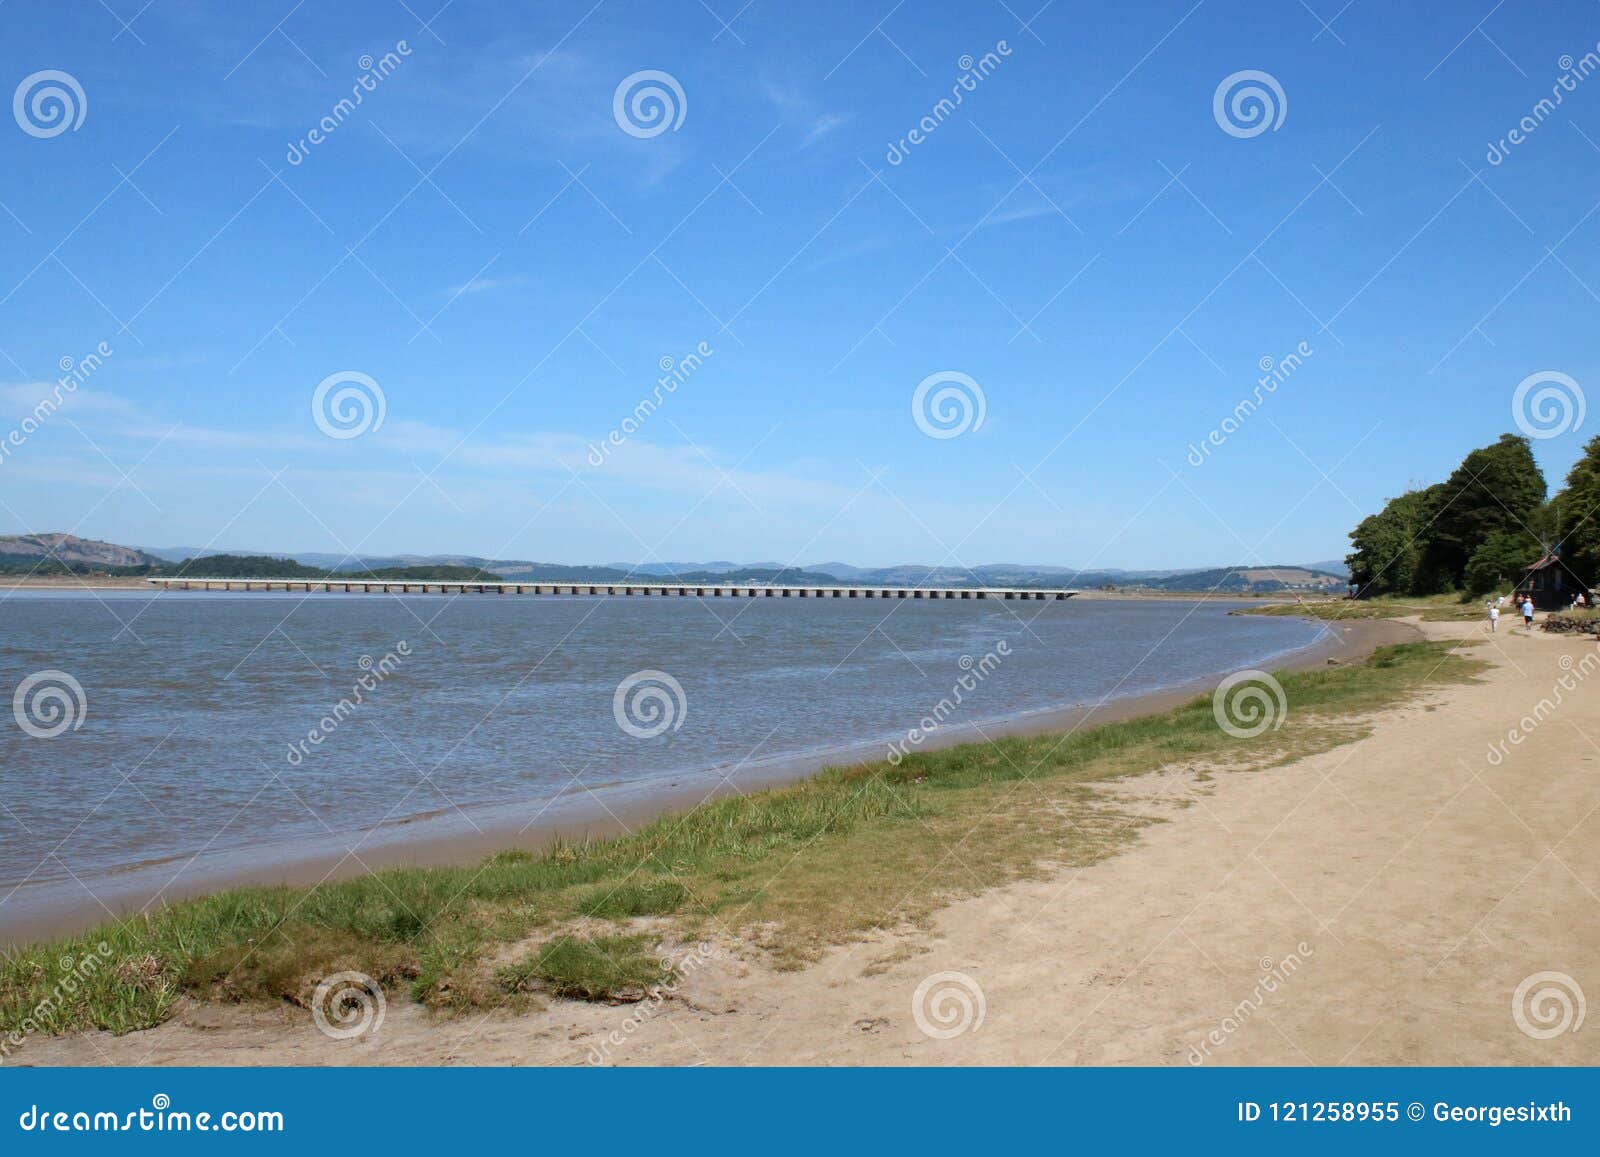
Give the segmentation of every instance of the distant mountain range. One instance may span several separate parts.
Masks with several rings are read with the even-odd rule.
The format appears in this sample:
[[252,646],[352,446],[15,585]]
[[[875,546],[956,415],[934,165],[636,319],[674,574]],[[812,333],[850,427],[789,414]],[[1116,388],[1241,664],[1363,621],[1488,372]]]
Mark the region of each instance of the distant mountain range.
[[[1003,563],[985,564],[969,568],[912,564],[868,569],[833,560],[796,568],[775,562],[736,563],[731,561],[632,563],[573,565],[461,555],[397,555],[348,557],[327,552],[227,551],[183,547],[136,548],[59,533],[0,536],[0,573],[40,573],[173,574],[189,559],[215,559],[216,577],[302,577],[323,572],[382,572],[391,577],[465,578],[488,574],[511,580],[616,582],[662,578],[692,582],[775,582],[822,585],[848,583],[909,587],[923,585],[1063,586],[1174,591],[1342,591],[1349,578],[1343,563],[1331,561],[1302,565],[1250,566],[1179,570],[1134,571],[1108,568],[1081,571],[1069,567]],[[206,565],[192,563],[183,570],[203,575]]]
[[60,533],[0,536],[0,573],[172,574],[182,570],[202,575],[207,567],[189,560],[212,559],[218,577],[303,577],[318,573],[383,573],[391,577],[465,578],[489,574],[512,580],[620,582],[630,579],[672,579],[687,582],[776,582],[823,585],[845,583],[897,586],[939,585],[1060,586],[1177,591],[1212,590],[1242,592],[1290,590],[1340,591],[1349,579],[1343,563],[1330,561],[1304,565],[1252,566],[1178,570],[1075,569],[1070,567],[1005,563],[985,564],[969,568],[915,564],[870,568],[830,560],[798,568],[771,561],[740,563],[734,561],[629,563],[576,565],[462,555],[367,555],[351,558],[331,552],[231,551],[181,547],[137,548]]
[[219,555],[259,555],[297,562],[305,566],[342,571],[451,566],[475,568],[514,580],[540,578],[574,581],[624,581],[629,578],[672,578],[687,581],[779,581],[798,583],[852,582],[878,585],[1070,585],[1083,588],[1113,587],[1126,589],[1264,591],[1279,590],[1343,590],[1349,575],[1343,561],[1330,560],[1307,564],[1154,570],[1094,569],[1011,563],[984,564],[968,568],[908,564],[870,569],[838,561],[819,562],[796,568],[773,560],[741,563],[728,560],[577,565],[463,555],[365,555],[353,558],[329,552],[228,551],[163,546],[132,552],[168,562]]

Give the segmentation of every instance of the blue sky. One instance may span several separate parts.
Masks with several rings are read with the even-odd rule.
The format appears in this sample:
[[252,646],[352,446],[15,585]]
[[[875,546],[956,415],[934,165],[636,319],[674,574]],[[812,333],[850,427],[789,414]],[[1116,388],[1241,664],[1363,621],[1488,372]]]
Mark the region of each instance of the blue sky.
[[[24,103],[0,124],[0,390],[5,429],[17,431],[61,371],[105,342],[112,352],[0,462],[0,531],[66,530],[125,543],[295,550],[459,552],[562,562],[706,558],[1158,566],[1307,561],[1343,554],[1352,523],[1408,484],[1441,479],[1468,448],[1513,429],[1516,385],[1547,370],[1594,383],[1600,277],[1600,76],[1578,80],[1495,165],[1485,155],[1600,43],[1600,4],[1386,3],[915,3],[494,3],[418,0],[342,4],[10,1],[0,8],[0,96],[47,69],[69,74],[83,95],[75,129]],[[353,438],[325,435],[311,409],[319,382],[350,371],[377,383],[384,419]],[[669,74],[683,94],[676,128],[622,127],[613,102],[623,78],[647,70]],[[1248,69],[1269,74],[1283,94],[1275,129],[1218,121],[1213,99],[1225,78]],[[950,373],[984,419],[956,437],[929,437],[911,410],[919,382]],[[702,347],[712,352],[605,456],[590,451],[655,391],[661,363]],[[1204,457],[1192,453],[1301,342],[1311,353]],[[1554,482],[1600,423],[1599,414],[1535,445]],[[936,108],[976,68],[958,107]],[[888,160],[924,117],[935,127]],[[289,156],[330,115],[333,131]],[[335,111],[367,75],[359,108]]]

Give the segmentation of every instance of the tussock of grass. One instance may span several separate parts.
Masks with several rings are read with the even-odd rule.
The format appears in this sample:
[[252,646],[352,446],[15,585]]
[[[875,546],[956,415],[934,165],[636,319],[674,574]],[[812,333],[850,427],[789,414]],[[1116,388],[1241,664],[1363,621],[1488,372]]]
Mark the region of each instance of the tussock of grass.
[[[1361,735],[1361,717],[1428,687],[1468,678],[1481,666],[1439,643],[1382,648],[1370,664],[1280,676],[1290,709],[1285,726],[1242,741],[1220,731],[1208,696],[1170,712],[1059,736],[1016,737],[909,755],[897,766],[880,763],[830,771],[788,788],[713,801],[685,814],[667,816],[624,838],[499,854],[471,867],[399,868],[312,888],[244,888],[186,902],[79,936],[14,950],[0,960],[0,1031],[130,1030],[159,1024],[179,999],[303,1001],[321,976],[352,969],[440,1009],[491,1006],[532,988],[602,999],[661,979],[651,940],[629,921],[646,915],[656,920],[654,936],[744,935],[781,967],[799,967],[828,947],[875,929],[922,920],[950,899],[1061,865],[1084,865],[1117,852],[1151,819],[1127,812],[1092,786],[1123,776],[1194,765],[1263,767],[1329,748]],[[489,963],[510,944],[541,942],[530,958],[494,971]],[[75,961],[90,955],[102,964],[64,989]]]
[[637,883],[627,883],[616,886],[601,886],[578,902],[578,910],[582,915],[618,919],[641,916],[670,914],[681,910],[690,899],[690,892],[681,884],[671,879]]
[[649,988],[663,984],[672,976],[671,968],[654,953],[650,937],[642,935],[612,935],[589,938],[568,937],[542,945],[524,960],[498,969],[497,979],[507,992],[525,992],[538,985],[557,996],[593,1001],[640,998]]

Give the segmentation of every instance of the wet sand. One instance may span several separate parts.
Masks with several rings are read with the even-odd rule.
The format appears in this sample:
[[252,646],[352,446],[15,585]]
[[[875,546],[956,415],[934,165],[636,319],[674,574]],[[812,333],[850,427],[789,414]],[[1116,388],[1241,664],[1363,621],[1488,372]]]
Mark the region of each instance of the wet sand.
[[[887,748],[877,741],[818,749],[802,756],[716,768],[664,782],[575,787],[555,798],[410,816],[368,831],[336,834],[290,847],[278,844],[151,862],[84,878],[81,893],[64,899],[59,887],[23,884],[0,907],[0,947],[69,934],[168,903],[232,887],[261,884],[309,885],[361,875],[382,867],[470,864],[506,849],[538,850],[556,841],[608,838],[713,798],[794,783],[823,769],[883,759]],[[950,727],[930,736],[921,746],[923,751],[1000,736],[1066,732],[1169,710],[1213,689],[1214,678],[1151,693]],[[1391,621],[1330,624],[1322,641],[1267,665],[1280,669],[1305,669],[1364,659],[1377,646],[1419,638],[1415,629]]]

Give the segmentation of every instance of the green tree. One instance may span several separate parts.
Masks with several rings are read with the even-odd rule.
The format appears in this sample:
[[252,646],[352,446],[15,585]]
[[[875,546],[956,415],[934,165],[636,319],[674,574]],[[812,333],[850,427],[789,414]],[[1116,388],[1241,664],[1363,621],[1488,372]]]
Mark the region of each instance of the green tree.
[[1587,443],[1583,454],[1570,470],[1564,488],[1551,500],[1548,521],[1553,539],[1560,543],[1564,561],[1588,581],[1593,582],[1600,573],[1600,436]]
[[1495,531],[1475,549],[1465,568],[1463,584],[1468,594],[1479,595],[1495,590],[1508,589],[1516,583],[1528,566],[1539,558],[1543,552],[1541,542],[1531,533],[1524,530]]
[[1546,483],[1532,455],[1527,437],[1505,434],[1494,444],[1471,451],[1443,485],[1441,505],[1425,531],[1419,582],[1424,588],[1413,593],[1430,594],[1466,585],[1465,572],[1475,553],[1495,535],[1531,534],[1530,526],[1536,521],[1547,492]]
[[1411,594],[1417,586],[1422,563],[1423,533],[1442,496],[1442,485],[1409,491],[1390,500],[1381,511],[1363,520],[1350,535],[1354,550],[1345,559],[1351,571],[1351,583],[1357,586],[1361,597],[1389,594]]

